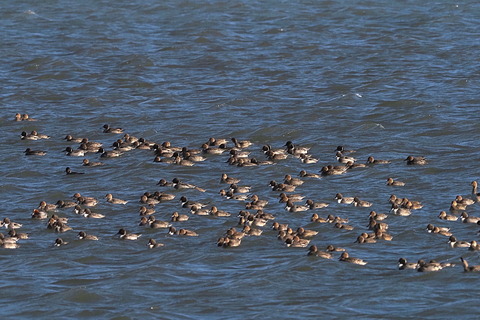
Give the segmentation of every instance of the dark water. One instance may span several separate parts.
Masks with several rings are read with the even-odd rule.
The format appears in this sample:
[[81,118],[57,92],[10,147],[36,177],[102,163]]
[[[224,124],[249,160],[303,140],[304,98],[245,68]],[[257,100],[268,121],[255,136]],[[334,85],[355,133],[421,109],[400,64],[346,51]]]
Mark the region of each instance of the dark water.
[[[441,221],[436,216],[458,195],[470,195],[470,182],[479,178],[478,163],[480,123],[478,109],[479,68],[478,17],[480,6],[476,1],[451,2],[443,1],[163,1],[159,2],[61,1],[12,1],[1,4],[1,129],[1,216],[25,224],[21,230],[31,234],[16,250],[0,249],[2,264],[1,304],[2,314],[19,318],[195,319],[334,318],[475,318],[478,313],[476,274],[463,273],[460,265],[433,273],[397,271],[397,258],[458,262],[461,255],[474,264],[480,263],[479,254],[448,246],[446,237],[426,233],[427,223],[448,227],[461,240],[478,240],[476,225]],[[262,144],[282,147],[288,139],[311,148],[310,153],[321,160],[316,164],[303,164],[293,157],[270,166],[240,167],[226,165],[227,155],[212,156],[190,168],[153,162],[153,151],[133,150],[96,168],[81,167],[81,158],[64,156],[63,149],[71,144],[62,139],[67,133],[110,145],[120,136],[101,133],[105,123],[124,128],[127,133],[160,143],[197,148],[210,137],[250,139],[252,155],[263,161]],[[275,215],[278,222],[320,231],[311,243],[323,248],[330,243],[347,248],[350,254],[368,261],[365,267],[338,262],[339,253],[331,261],[306,257],[306,249],[286,248],[267,224],[261,237],[246,237],[239,248],[222,249],[214,243],[229,227],[238,227],[236,215],[245,205],[219,196],[221,172],[237,177],[263,199],[271,201],[264,210]],[[268,185],[269,180],[281,181],[286,174],[296,175],[303,169],[317,173],[324,164],[335,163],[334,150],[338,144],[357,150],[355,155],[362,163],[370,155],[393,163],[354,170],[342,176],[308,180],[296,190],[312,200],[330,202],[329,208],[303,213],[288,213]],[[168,220],[173,211],[187,212],[178,201],[181,195],[211,204],[234,214],[224,218],[195,216],[174,226],[198,231],[196,238],[168,236],[165,229],[148,229],[138,226],[138,199],[146,190],[175,192],[177,199],[157,206],[156,219]],[[73,230],[59,235],[70,244],[59,248],[51,247],[58,235],[45,228],[45,222],[29,219],[32,211],[42,199],[50,203],[69,198],[76,192],[101,199],[94,211],[107,215],[105,219],[85,219],[66,209],[57,213],[68,218]],[[388,212],[390,194],[422,201],[425,206],[408,217],[390,216],[387,220],[394,241],[363,245],[352,243],[366,229],[369,211]],[[330,224],[309,223],[312,212],[348,217],[354,231],[337,230]],[[202,187],[208,192],[161,189],[154,184],[161,178],[170,180],[175,177]],[[373,208],[358,208],[333,202],[337,191],[373,202]],[[114,236],[120,227],[143,234],[139,241],[121,241]],[[22,141],[19,133],[33,130],[52,136],[50,140]],[[403,160],[410,154],[429,158],[428,166],[407,166]],[[126,206],[108,204],[103,197],[107,192],[130,201]],[[100,236],[98,243],[75,240],[80,230]],[[384,181],[390,176],[407,182],[404,188],[388,188]],[[27,148],[47,150],[46,157],[25,157],[23,151]],[[12,122],[16,112],[29,114],[36,122]],[[150,251],[145,246],[148,238],[155,238],[166,246]],[[65,176],[66,166],[87,173],[82,176]],[[479,215],[478,204],[467,207],[468,214]],[[90,161],[98,161],[98,154],[88,154]]]

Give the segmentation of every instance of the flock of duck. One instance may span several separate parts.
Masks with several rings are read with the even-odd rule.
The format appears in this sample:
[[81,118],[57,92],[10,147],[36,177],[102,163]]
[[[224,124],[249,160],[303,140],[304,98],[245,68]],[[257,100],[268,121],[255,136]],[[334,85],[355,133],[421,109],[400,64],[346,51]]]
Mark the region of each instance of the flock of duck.
[[[153,161],[170,165],[191,166],[219,155],[228,155],[227,161],[228,165],[243,167],[271,165],[289,158],[296,158],[303,163],[314,164],[319,160],[309,153],[310,148],[297,145],[290,141],[278,149],[265,144],[260,150],[266,157],[261,160],[250,156],[254,143],[246,140],[210,138],[197,149],[186,147],[175,147],[168,141],[160,144],[130,135],[119,128],[114,128],[105,123],[102,133],[123,136],[114,141],[109,151],[101,142],[92,141],[85,137],[67,136],[63,139],[78,146],[67,146],[64,151],[69,157],[83,157],[90,153],[99,153],[99,161],[92,161],[86,158],[81,162],[85,168],[104,165],[104,159],[120,157],[131,150],[138,149],[151,151]],[[240,185],[241,179],[222,173],[218,180],[225,187],[218,192],[222,198],[243,203],[246,208],[238,212],[238,224],[229,228],[218,238],[216,245],[224,248],[239,247],[245,237],[262,235],[266,227],[277,231],[277,238],[288,247],[308,248],[306,255],[326,259],[333,259],[335,252],[339,254],[339,261],[362,265],[368,264],[364,259],[350,256],[347,250],[330,244],[323,249],[311,243],[319,232],[300,226],[296,228],[276,221],[277,216],[267,212],[268,201],[251,192],[251,186]],[[269,187],[278,194],[278,201],[284,204],[284,209],[290,213],[313,211],[310,222],[314,224],[331,223],[336,229],[354,230],[348,219],[332,215],[322,216],[316,211],[329,206],[327,202],[317,202],[296,192],[306,180],[345,174],[358,168],[391,164],[389,160],[376,159],[371,155],[363,164],[355,158],[354,150],[347,150],[341,145],[334,150],[336,163],[324,166],[317,172],[300,171],[297,178],[287,173],[282,182],[270,181]],[[201,216],[230,217],[232,213],[220,209],[214,205],[190,200],[181,195],[179,209],[187,213],[174,212],[169,222],[155,218],[156,207],[165,202],[174,200],[176,195],[161,191],[143,193],[139,200],[140,226],[157,229],[164,228],[171,235],[194,237],[198,235],[197,231],[176,227],[194,215]],[[31,219],[47,221],[46,227],[56,233],[76,232],[79,240],[100,240],[97,236],[83,231],[75,231],[68,225],[67,208],[86,218],[101,219],[106,216],[93,211],[99,199],[75,193],[72,199],[48,203],[44,200],[33,211]],[[455,196],[448,211],[441,211],[438,216],[440,220],[480,224],[480,218],[467,214],[468,207],[480,201],[477,182],[473,180],[471,197]],[[354,242],[360,245],[393,240],[393,236],[388,232],[389,226],[386,221],[388,214],[371,211],[368,216],[368,231],[360,233]],[[19,243],[30,236],[26,233],[21,232],[22,224],[12,221],[7,217],[0,222],[8,231],[7,236],[0,232],[0,244],[3,248],[14,249],[19,247]],[[392,215],[409,216],[415,210],[422,209],[423,203],[391,194],[389,201]],[[448,238],[449,245],[453,248],[467,248],[472,251],[480,249],[480,245],[474,240],[468,242],[458,240],[448,228],[428,224],[426,231]],[[413,269],[419,271],[435,271],[454,266],[454,263],[420,260],[412,264],[402,257],[398,261],[398,269]],[[192,189],[205,193],[205,188],[175,178],[170,181],[161,178],[157,184],[158,188],[172,188],[178,190]],[[369,208],[373,203],[354,196],[350,197],[337,193],[334,200],[340,204]],[[23,140],[49,140],[50,136],[33,131],[29,133],[23,131],[19,138]],[[406,166],[420,166],[429,164],[426,158],[409,155],[405,160]],[[141,234],[128,232],[126,228],[121,228],[116,235],[123,240],[141,240]],[[110,193],[105,195],[105,202],[117,205],[125,205],[129,201],[117,198]],[[46,156],[48,151],[26,148],[24,152],[26,156]],[[390,177],[386,180],[387,187],[404,187],[405,183]],[[480,265],[471,267],[462,256],[461,261],[465,272],[480,271]],[[165,246],[151,237],[145,246],[152,249]],[[37,121],[26,114],[17,114],[14,121]],[[60,247],[69,243],[58,236],[52,245]],[[66,166],[65,175],[80,175],[86,172],[77,172]]]

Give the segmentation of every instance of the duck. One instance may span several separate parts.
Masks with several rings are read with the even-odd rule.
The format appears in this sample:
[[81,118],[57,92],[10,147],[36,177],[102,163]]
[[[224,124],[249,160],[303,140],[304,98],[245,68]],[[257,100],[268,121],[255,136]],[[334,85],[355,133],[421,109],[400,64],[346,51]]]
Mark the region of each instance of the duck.
[[75,193],[73,197],[77,200],[77,204],[84,205],[82,206],[92,207],[98,204],[98,200],[93,197],[87,197],[83,196],[79,193]]
[[105,197],[107,202],[114,204],[122,204],[124,205],[128,203],[128,201],[127,200],[117,199],[119,198],[114,198],[112,194],[111,193],[107,193]]
[[298,186],[302,185],[304,182],[304,181],[298,178],[293,178],[291,175],[287,174],[284,178],[284,184]]
[[28,237],[30,236],[26,233],[19,233],[15,230],[17,229],[10,229],[8,233],[9,237],[13,239],[22,240],[30,238]]
[[334,227],[338,229],[349,230],[349,231],[354,229],[354,227],[350,225],[345,224],[338,222],[337,221],[334,225]]
[[321,168],[320,172],[322,176],[336,175],[340,175],[345,173],[346,171],[347,173],[348,167],[346,166],[336,166],[328,165]]
[[460,203],[455,200],[454,199],[451,203],[450,207],[450,211],[462,211],[466,210],[467,206],[467,205]]
[[321,177],[321,176],[315,173],[307,172],[306,170],[302,170],[299,172],[299,176],[302,177],[309,178],[313,178],[320,179]]
[[239,186],[236,184],[231,184],[230,187],[230,191],[234,193],[246,193],[250,192],[251,188],[251,186]]
[[120,228],[118,232],[119,238],[123,240],[136,240],[141,237],[141,234],[128,233],[124,228]]
[[56,211],[57,209],[57,204],[52,204],[48,203],[45,201],[41,201],[38,206],[37,209],[47,211]]
[[189,216],[185,214],[180,214],[176,211],[172,213],[171,220],[173,222],[183,222],[189,220]]
[[313,215],[312,213],[311,220],[309,221],[316,223],[326,223],[329,221],[325,218],[321,217],[316,213],[314,213]]
[[296,188],[296,186],[294,185],[290,185],[281,183],[277,183],[277,182],[273,180],[269,183],[273,191],[290,192],[294,192]]
[[192,201],[188,200],[185,196],[182,196],[180,199],[180,201],[182,205],[182,207],[191,209],[194,206],[198,208],[203,208],[207,206],[207,204],[202,203],[194,201]]
[[46,219],[48,216],[47,212],[42,210],[36,209],[34,209],[31,216],[33,220],[34,219],[40,219],[38,220]]
[[310,256],[318,257],[326,259],[332,259],[333,257],[333,255],[329,252],[319,250],[317,246],[315,245],[311,245],[308,250],[308,251],[307,255]]
[[90,160],[85,158],[84,160],[83,158],[82,165],[85,166],[91,166],[89,167],[97,166],[101,166],[105,164],[101,162],[97,162],[91,161]]
[[382,160],[376,159],[372,156],[369,156],[367,159],[366,163],[369,164],[388,164],[392,162],[388,160]]
[[417,265],[418,265],[417,270],[419,272],[432,272],[439,271],[443,269],[443,267],[440,263],[436,262],[430,262],[428,263],[421,259],[419,259]]
[[100,219],[105,218],[105,215],[98,213],[92,212],[89,208],[85,208],[81,214],[86,218]]
[[346,251],[342,253],[339,259],[339,261],[346,262],[354,264],[362,265],[366,265],[367,263],[367,262],[359,258],[350,257],[348,253]]
[[123,129],[121,128],[113,128],[108,125],[109,124],[104,124],[103,127],[104,128],[103,133],[110,133],[119,134],[123,133]]
[[35,136],[39,139],[50,139],[51,137],[45,134],[41,134],[34,130],[32,130],[30,135]]
[[170,223],[166,221],[158,220],[152,215],[150,215],[148,219],[148,223],[150,227],[151,228],[155,229],[162,228],[167,228],[171,227],[171,223]]
[[460,216],[461,219],[463,223],[477,223],[477,225],[480,220],[480,217],[472,216],[470,215],[466,212],[462,212]]
[[478,193],[478,183],[477,181],[473,181],[471,182],[472,190],[472,195],[474,199],[476,202],[480,202],[480,193]]
[[78,234],[78,238],[81,240],[99,240],[99,238],[98,237],[94,235],[88,234],[86,232],[82,231],[81,230]]
[[350,156],[344,155],[339,151],[337,151],[336,154],[336,158],[339,163],[348,164],[346,163],[352,162],[350,163],[354,163],[358,160],[355,158]]
[[453,221],[457,221],[458,219],[458,217],[454,215],[450,215],[445,212],[446,211],[441,211],[438,216],[438,218],[442,220]]
[[54,242],[54,246],[60,247],[59,246],[67,245],[69,243],[65,241],[61,238],[56,238]]
[[82,147],[86,149],[84,150],[94,151],[94,150],[98,151],[99,148],[103,146],[103,143],[95,141],[91,141],[87,138],[83,138],[81,142],[80,143]]
[[240,141],[233,137],[232,136],[231,140],[234,144],[236,148],[242,149],[247,148],[253,144],[251,141],[245,140]]
[[226,237],[223,242],[222,245],[224,248],[235,247],[237,247],[241,245],[241,243],[242,239],[238,239]]
[[449,245],[453,248],[468,248],[470,247],[470,243],[466,241],[458,241],[455,236],[453,236],[453,235],[449,237],[449,242],[448,240]]
[[358,197],[354,197],[352,204],[357,207],[371,207],[372,205],[372,203],[364,200],[360,200]]
[[403,161],[406,161],[407,165],[425,165],[429,163],[425,157],[415,157],[410,155]]
[[39,156],[43,156],[47,154],[45,151],[39,150],[33,150],[30,148],[28,148],[24,151],[25,155],[30,156],[30,155]]
[[387,182],[385,183],[389,186],[405,186],[405,182],[400,181],[396,180],[392,179],[394,178],[389,177],[388,179],[387,177]]
[[284,153],[277,153],[271,150],[270,150],[266,152],[266,156],[268,160],[274,161],[279,160],[284,160],[288,158],[288,154]]
[[307,199],[305,203],[305,205],[309,207],[310,210],[325,208],[329,206],[329,204],[324,202],[314,202],[313,200],[309,199]]
[[103,158],[112,158],[119,157],[124,154],[123,153],[123,152],[115,150],[106,150],[102,147],[100,147],[97,152],[101,154],[100,157]]
[[330,244],[331,245],[327,245],[326,250],[328,252],[342,252],[347,251],[344,248],[338,247],[335,246]]
[[165,245],[161,243],[158,243],[155,239],[151,238],[150,238],[147,244],[147,247],[150,249],[159,248],[157,247],[162,247]]
[[449,228],[443,227],[438,227],[431,224],[428,224],[427,227],[427,232],[432,233],[439,234],[444,236],[448,236],[448,237],[452,236],[452,233],[451,233]]
[[66,147],[65,151],[67,156],[76,156],[78,157],[85,156],[85,151],[80,149],[73,149],[70,147]]
[[364,237],[363,235],[359,235],[356,240],[355,243],[363,244],[366,243],[375,243],[377,242],[376,238]]
[[296,235],[292,237],[294,238],[287,238],[285,241],[286,246],[289,247],[306,247],[309,245],[310,241],[311,240],[305,239],[303,239]]
[[357,151],[355,150],[348,150],[344,148],[345,147],[340,145],[336,147],[335,152],[341,152],[343,154],[347,154],[354,153]]
[[472,240],[470,243],[470,248],[469,246],[468,250],[473,251],[479,251],[480,249],[480,245],[476,242],[478,241]]
[[145,206],[141,206],[139,209],[139,215],[142,216],[147,216],[155,213],[155,208],[148,208]]
[[251,201],[250,203],[249,201],[250,205],[258,207],[258,209],[262,209],[268,204],[268,200],[263,200],[258,198],[260,197],[256,194],[254,194],[250,196]]
[[387,241],[391,241],[393,240],[393,236],[389,234],[388,233],[381,230],[376,230],[375,233],[375,238],[381,240]]
[[464,270],[464,272],[479,272],[480,270],[480,265],[470,266],[469,265],[467,261],[462,257],[460,257]]
[[194,189],[201,192],[205,192],[206,190],[195,185],[187,183],[181,181],[177,178],[173,178],[172,181],[172,187],[178,190],[181,189]]
[[65,223],[64,223],[60,221],[56,221],[53,226],[54,231],[57,233],[63,233],[72,230],[72,228]]
[[232,215],[228,212],[223,210],[219,210],[216,206],[212,206],[209,213],[211,216],[222,217],[228,217]]
[[214,146],[227,145],[229,140],[225,138],[218,138],[210,137],[208,141],[205,143],[208,144],[210,146]]
[[[301,162],[305,164],[314,164],[318,162],[320,160],[316,158],[315,159],[312,155],[306,154],[300,154],[299,157]],[[318,178],[320,177],[319,175]]]
[[455,199],[456,202],[461,205],[468,206],[474,204],[476,201],[472,199],[467,198],[463,198],[461,195],[457,195]]
[[69,134],[65,136],[64,140],[65,140],[69,142],[77,143],[81,143],[84,138],[78,137],[73,137],[73,136]]
[[399,270],[412,269],[417,269],[418,267],[418,263],[406,262],[408,261],[404,258],[400,258],[398,261],[398,268]]
[[352,204],[354,202],[354,198],[356,197],[344,197],[341,193],[337,193],[335,197],[335,201],[336,199],[338,203],[348,204]]
[[348,223],[348,218],[342,218],[338,216],[334,216],[331,214],[330,213],[327,217],[327,222],[330,223],[339,223],[343,224],[344,223]]
[[226,173],[222,173],[220,181],[220,183],[225,183],[230,185],[234,184],[238,184],[241,180],[241,179],[228,176]]
[[242,230],[242,233],[249,236],[260,236],[263,232],[263,230],[256,228],[252,228],[251,226],[247,225],[245,225]]
[[375,211],[370,211],[369,216],[370,219],[373,219],[377,221],[382,221],[388,218],[388,215],[384,213],[378,213]]
[[211,146],[206,143],[205,143],[201,145],[202,153],[207,154],[215,155],[219,155],[225,152],[228,149],[221,147],[217,147]]
[[288,229],[288,224],[281,224],[277,222],[274,222],[272,226],[272,229],[275,230],[280,231],[284,231]]
[[391,211],[396,215],[401,216],[410,216],[411,214],[411,210],[406,208],[400,207],[398,205],[394,204],[392,207]]
[[186,229],[181,229],[177,230],[173,227],[171,226],[169,229],[169,230],[168,234],[173,235],[191,236],[198,236],[198,234],[194,231]]
[[288,153],[294,155],[307,154],[308,152],[311,148],[309,147],[299,146],[292,143],[294,142],[290,141],[287,141],[284,146],[286,147],[287,154]]
[[296,235],[297,235],[301,238],[311,238],[317,235],[318,233],[318,231],[305,229],[302,227],[298,227],[296,231]]
[[295,205],[293,202],[289,201],[288,201],[285,206],[285,210],[289,212],[301,212],[306,211],[310,209],[310,207],[305,205]]
[[39,137],[35,135],[29,134],[27,132],[23,131],[21,134],[21,140],[39,140]]
[[279,194],[279,199],[280,197],[279,203],[285,203],[289,201],[294,202],[298,202],[302,201],[305,197],[304,195],[298,194],[287,194],[284,192],[283,192]]
[[65,171],[66,173],[66,175],[79,175],[84,174],[84,172],[80,172],[72,171],[73,170],[69,167],[66,167]]
[[77,203],[73,201],[63,200],[58,200],[56,203],[57,208],[71,208],[76,206],[77,204]]
[[14,222],[12,221],[7,217],[0,222],[0,225],[2,225],[7,229],[18,229],[22,227],[23,225],[20,223]]

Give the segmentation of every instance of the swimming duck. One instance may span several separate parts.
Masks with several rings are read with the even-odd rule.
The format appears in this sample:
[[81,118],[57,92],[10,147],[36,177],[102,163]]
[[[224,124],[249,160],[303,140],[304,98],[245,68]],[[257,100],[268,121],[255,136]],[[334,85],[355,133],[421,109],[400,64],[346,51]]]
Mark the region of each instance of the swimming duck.
[[394,178],[389,177],[387,180],[386,184],[389,186],[405,186],[405,182],[400,181],[396,180],[392,179]]
[[310,209],[308,206],[304,205],[296,205],[292,202],[290,201],[288,201],[285,206],[285,210],[286,210],[289,212],[301,212],[306,211]]
[[354,202],[354,197],[344,197],[341,193],[337,193],[335,197],[335,201],[336,199],[338,203],[351,204]]
[[329,204],[328,203],[320,202],[314,202],[313,200],[309,199],[307,199],[305,205],[309,207],[310,210],[325,208],[329,206]]
[[57,211],[57,204],[50,204],[45,201],[41,201],[38,206],[37,209],[47,211]]
[[363,244],[366,243],[375,243],[377,242],[376,238],[365,237],[361,235],[359,235],[356,240],[355,243]]
[[18,229],[22,227],[23,225],[19,223],[11,221],[8,217],[6,217],[0,222],[0,226],[2,225],[7,229]]
[[351,162],[352,164],[356,162],[356,159],[353,157],[344,155],[339,151],[337,151],[336,154],[336,158],[338,162],[345,164]]
[[453,221],[457,221],[458,219],[458,217],[454,215],[450,215],[445,212],[446,211],[441,211],[438,216],[438,218],[442,220]]
[[311,245],[309,248],[307,255],[310,256],[320,257],[326,259],[332,259],[333,257],[333,255],[331,253],[324,251],[319,250],[317,246],[315,245]]
[[480,202],[480,193],[478,193],[478,185],[477,181],[472,181],[471,183],[472,189],[472,193],[473,197],[476,202]]
[[371,207],[372,205],[372,203],[364,200],[360,200],[358,197],[354,197],[352,204],[355,206],[362,207]]
[[310,242],[311,241],[307,239],[303,239],[296,235],[292,238],[287,238],[285,241],[286,246],[289,247],[307,247],[309,244]]
[[232,137],[231,140],[234,144],[236,148],[242,149],[247,148],[253,144],[251,141],[246,140],[240,141],[235,138]]
[[171,227],[171,223],[170,223],[166,221],[158,220],[152,215],[150,215],[148,219],[148,223],[150,227],[151,228],[155,229],[162,228],[167,228]]
[[466,210],[467,205],[460,203],[455,200],[454,199],[451,203],[450,207],[450,211],[461,211]]
[[480,270],[480,265],[470,266],[469,265],[467,261],[462,257],[461,256],[461,261],[464,268],[464,272],[479,272]]
[[380,160],[376,159],[372,156],[369,156],[366,163],[369,164],[388,164],[392,162],[388,160]]
[[189,218],[189,216],[184,214],[180,214],[176,211],[174,212],[173,212],[171,217],[171,221],[176,222],[180,222],[187,221]]
[[342,253],[339,259],[339,261],[351,263],[361,265],[366,265],[367,263],[367,262],[359,258],[350,257],[348,253],[346,251]]
[[457,195],[455,199],[456,203],[462,205],[467,206],[471,205],[475,203],[475,200],[470,199],[468,198],[464,198],[460,195]]
[[46,155],[46,152],[45,151],[37,150],[33,150],[29,148],[27,148],[24,153],[28,156],[33,155],[38,156],[42,156]]
[[317,235],[318,233],[318,231],[305,229],[303,227],[299,227],[298,229],[297,227],[296,234],[301,238],[311,238]]
[[72,171],[70,167],[66,167],[65,171],[66,173],[66,175],[79,175],[84,174],[84,172],[80,172]]
[[32,215],[32,219],[46,219],[48,216],[47,212],[38,209],[34,209]]
[[472,216],[470,215],[466,212],[462,212],[460,216],[461,219],[463,223],[477,223],[477,225],[480,220],[480,217]]
[[320,170],[321,175],[325,176],[332,175],[339,175],[345,173],[348,169],[348,167],[344,166],[335,166],[330,165],[322,167],[321,172]]
[[31,134],[26,133],[28,132],[23,131],[21,134],[21,140],[39,140],[40,138],[38,136]]
[[345,250],[345,249],[340,247],[336,247],[330,244],[331,245],[327,245],[326,250],[328,252],[344,252]]
[[317,179],[321,178],[321,176],[315,173],[311,173],[304,170],[301,170],[299,174],[300,177],[313,178],[317,178]]
[[391,211],[396,215],[403,216],[407,216],[411,215],[411,210],[406,208],[400,207],[398,205],[394,204],[392,207]]
[[329,221],[325,218],[321,217],[316,213],[314,213],[313,215],[312,213],[311,220],[309,221],[313,222],[318,223],[326,223]]
[[354,228],[353,226],[345,224],[338,222],[337,221],[334,225],[335,228],[346,230],[353,230]]
[[105,197],[107,202],[114,204],[122,204],[124,205],[128,203],[128,201],[127,200],[117,199],[119,198],[114,198],[112,194],[111,193],[107,193]]
[[77,143],[81,143],[83,139],[84,138],[78,137],[74,137],[71,135],[66,135],[64,139],[65,140],[69,142]]
[[453,236],[453,235],[449,237],[449,242],[448,240],[449,245],[453,248],[466,248],[470,247],[470,243],[466,241],[458,241],[455,236]]
[[81,214],[86,218],[100,219],[105,218],[105,215],[98,213],[92,212],[89,208],[85,208]]
[[13,239],[22,240],[30,238],[28,237],[30,236],[26,233],[20,233],[15,230],[17,229],[10,229],[8,233],[9,237]]
[[104,127],[103,133],[110,133],[119,134],[123,133],[123,129],[121,128],[113,128],[111,127],[107,124],[106,124],[102,126]]
[[230,187],[230,191],[234,193],[246,193],[250,192],[251,188],[251,186],[239,186],[236,184],[231,184]]
[[418,267],[418,263],[406,262],[408,261],[404,258],[400,258],[398,261],[398,266],[399,270],[412,269],[417,269]]
[[65,151],[67,156],[83,156],[85,155],[85,151],[80,149],[75,149],[75,150],[70,147],[66,147]]
[[299,157],[302,163],[309,164],[314,164],[318,162],[320,160],[316,158],[315,159],[312,155],[306,154],[300,154]]
[[126,229],[120,228],[117,234],[119,235],[120,239],[127,240],[137,240],[140,236],[141,238],[141,234],[138,234],[128,233]]
[[443,269],[443,267],[440,263],[436,262],[430,262],[428,263],[421,259],[417,262],[418,266],[417,271],[420,272],[432,272],[439,271]]
[[81,240],[99,240],[97,236],[89,234],[85,233],[87,232],[81,231],[78,234],[78,238]]
[[226,183],[231,185],[232,184],[236,184],[240,182],[241,180],[241,179],[228,176],[226,173],[223,173],[221,176],[220,182],[222,183]]
[[304,181],[298,178],[293,178],[291,175],[287,174],[284,178],[284,184],[292,185],[297,186],[303,185]]
[[124,153],[116,150],[106,150],[102,147],[100,147],[97,152],[101,154],[100,157],[103,158],[111,158],[120,157]]
[[476,242],[478,241],[473,240],[470,242],[470,246],[468,250],[473,251],[479,251],[480,249],[480,245]]
[[150,238],[147,244],[147,247],[150,249],[161,247],[165,246],[164,245],[164,244],[156,242],[156,240],[151,238]]
[[249,236],[259,236],[264,232],[261,229],[255,228],[250,227],[252,226],[246,225],[245,225],[242,230],[242,233]]
[[61,238],[57,238],[54,243],[54,246],[59,246],[66,245],[69,243],[65,241]]
[[101,166],[105,164],[101,162],[97,162],[89,161],[89,159],[83,159],[82,164],[84,166]]
[[409,155],[404,161],[408,162],[407,163],[407,165],[425,165],[429,163],[425,157],[416,157]]
[[277,222],[274,222],[272,226],[272,229],[275,230],[280,231],[284,231],[288,229],[288,224],[281,224]]
[[155,209],[153,208],[148,208],[144,206],[141,206],[139,210],[139,215],[142,216],[147,216],[155,213]]
[[383,213],[378,213],[375,211],[371,211],[369,214],[369,218],[378,221],[382,221],[388,218],[388,215]]

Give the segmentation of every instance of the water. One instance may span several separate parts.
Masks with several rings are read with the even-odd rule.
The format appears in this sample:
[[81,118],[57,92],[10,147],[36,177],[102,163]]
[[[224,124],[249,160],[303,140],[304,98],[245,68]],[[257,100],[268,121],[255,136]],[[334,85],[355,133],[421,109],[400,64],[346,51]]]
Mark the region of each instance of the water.
[[[477,226],[438,220],[437,216],[457,194],[470,195],[470,182],[479,178],[478,52],[477,25],[478,2],[350,1],[258,1],[238,2],[216,1],[167,1],[151,3],[138,0],[129,2],[83,1],[6,2],[2,7],[0,116],[1,128],[1,215],[24,224],[22,230],[31,234],[16,250],[1,249],[3,276],[1,288],[2,314],[22,318],[192,319],[329,318],[472,318],[477,316],[475,274],[465,274],[460,266],[429,274],[396,270],[398,257],[458,262],[461,255],[474,264],[480,263],[477,253],[448,247],[446,238],[425,232],[427,223],[450,227],[459,240],[477,240]],[[173,145],[197,148],[210,137],[248,139],[256,143],[248,149],[260,160],[265,159],[260,150],[265,143],[280,148],[288,140],[309,147],[320,163],[307,165],[292,157],[273,166],[239,167],[226,165],[227,155],[208,156],[208,160],[191,167],[154,163],[152,151],[135,150],[96,168],[81,167],[81,158],[68,157],[61,151],[71,144],[62,139],[67,133],[110,145],[120,136],[101,133],[105,123],[124,128],[127,133],[160,143],[170,140]],[[239,248],[219,249],[214,242],[229,228],[236,225],[243,203],[219,197],[221,172],[243,179],[241,184],[251,185],[255,194],[270,201],[265,210],[276,216],[276,221],[321,232],[311,242],[321,247],[331,243],[346,248],[351,255],[368,260],[366,267],[338,262],[338,253],[332,261],[306,257],[306,249],[286,248],[267,224],[261,237],[247,237]],[[312,200],[330,202],[330,207],[314,211],[325,217],[329,213],[349,218],[354,231],[335,230],[332,225],[309,223],[312,213],[287,213],[267,185],[270,180],[281,181],[286,174],[297,175],[301,169],[316,172],[324,165],[335,162],[333,149],[339,144],[358,151],[354,155],[363,162],[370,154],[393,163],[355,170],[341,176],[307,181],[296,190]],[[178,201],[181,195],[213,204],[234,214],[226,218],[191,216],[188,222],[173,224],[199,232],[198,238],[168,236],[166,230],[139,227],[138,200],[143,193],[158,190],[176,193],[177,199],[157,206],[156,218],[167,220],[173,211],[187,212]],[[105,219],[86,219],[75,215],[70,209],[57,212],[69,218],[73,231],[59,235],[71,243],[58,249],[51,246],[58,235],[45,228],[45,222],[30,220],[30,214],[41,200],[52,202],[70,198],[76,192],[101,199],[94,211],[107,215]],[[362,245],[352,243],[366,227],[370,209],[386,213],[390,194],[422,201],[425,207],[408,217],[388,217],[393,241]],[[161,189],[155,185],[160,178],[170,180],[176,177],[205,188],[207,192]],[[373,208],[358,208],[333,203],[337,191],[374,202]],[[21,141],[20,132],[33,130],[53,136],[47,141]],[[121,241],[114,236],[120,227],[143,234],[140,241]],[[406,166],[404,160],[409,154],[428,157],[430,164],[423,167]],[[130,201],[126,206],[111,205],[102,199],[107,192]],[[97,242],[76,241],[77,232],[83,230],[102,238]],[[408,183],[404,188],[390,188],[384,185],[389,175]],[[28,147],[48,151],[46,157],[25,157],[23,151]],[[36,122],[12,122],[16,112],[29,114]],[[150,251],[145,245],[150,236],[166,246]],[[87,173],[82,176],[65,176],[66,167]],[[478,204],[468,207],[470,215],[479,215]],[[88,154],[89,160],[98,161],[97,154]]]

